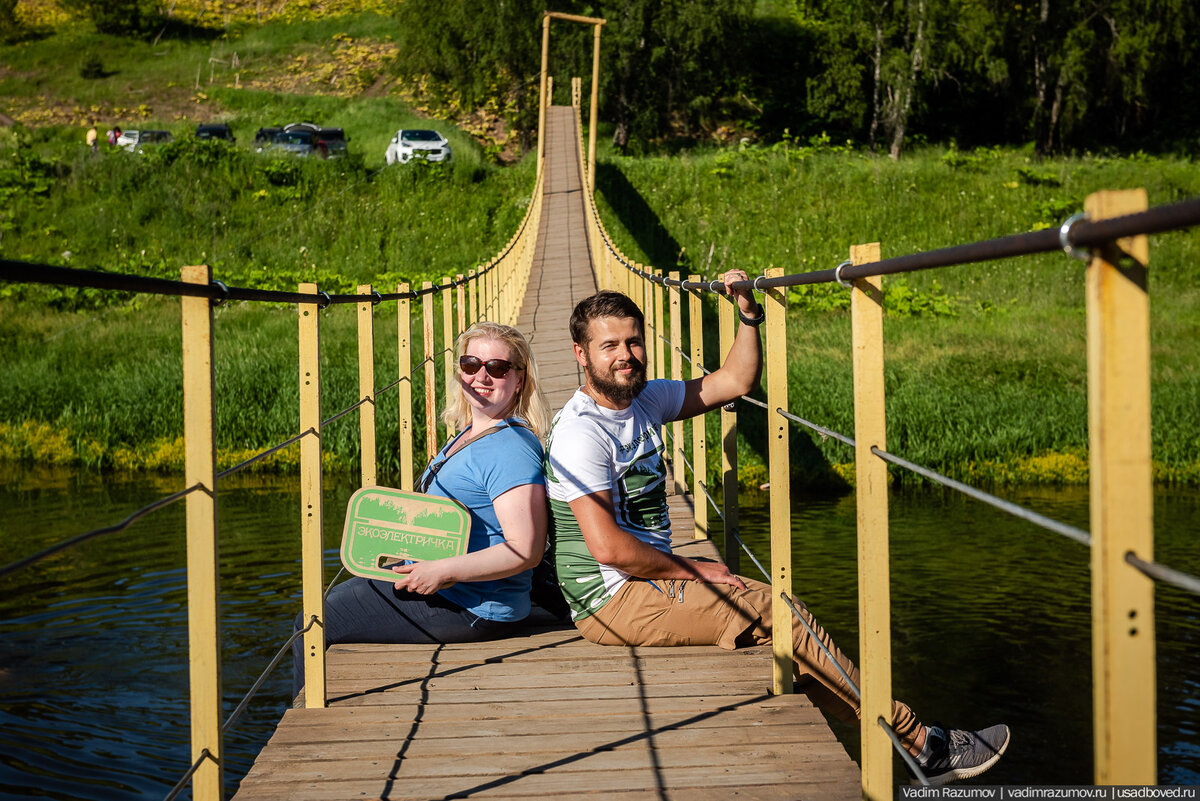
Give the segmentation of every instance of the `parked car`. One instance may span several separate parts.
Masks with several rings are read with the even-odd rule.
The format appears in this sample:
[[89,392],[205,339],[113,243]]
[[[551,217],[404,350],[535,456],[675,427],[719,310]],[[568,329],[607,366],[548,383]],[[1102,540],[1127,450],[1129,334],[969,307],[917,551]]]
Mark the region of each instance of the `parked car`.
[[428,161],[439,162],[450,160],[452,152],[447,139],[435,131],[426,129],[400,129],[387,147],[385,157],[387,164],[406,163],[413,158],[422,158]]
[[256,131],[254,143],[256,151],[261,151],[269,147],[275,135],[281,132],[284,129],[277,127],[261,127]]
[[228,124],[221,123],[219,124],[201,124],[197,126],[195,133],[195,137],[202,140],[215,139],[225,140],[232,143],[236,142],[233,132]]
[[340,158],[347,154],[347,139],[342,128],[325,128],[312,123],[290,123],[282,128],[260,128],[256,136],[256,146],[259,151],[274,151],[299,156],[315,155],[321,158]]
[[140,152],[145,146],[165,143],[172,141],[173,137],[170,132],[163,130],[128,130],[122,132],[116,141],[117,146],[130,152]]

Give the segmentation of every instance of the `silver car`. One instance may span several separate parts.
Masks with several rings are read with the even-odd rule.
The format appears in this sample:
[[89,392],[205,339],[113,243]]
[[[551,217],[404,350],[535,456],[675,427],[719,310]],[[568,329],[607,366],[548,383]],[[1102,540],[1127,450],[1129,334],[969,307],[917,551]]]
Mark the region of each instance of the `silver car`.
[[413,158],[420,158],[433,162],[450,161],[452,152],[446,138],[435,131],[426,129],[400,129],[390,142],[385,153],[386,164],[406,163]]
[[160,144],[172,141],[173,137],[170,132],[163,130],[128,130],[122,132],[116,141],[117,146],[129,152],[141,152],[146,145]]

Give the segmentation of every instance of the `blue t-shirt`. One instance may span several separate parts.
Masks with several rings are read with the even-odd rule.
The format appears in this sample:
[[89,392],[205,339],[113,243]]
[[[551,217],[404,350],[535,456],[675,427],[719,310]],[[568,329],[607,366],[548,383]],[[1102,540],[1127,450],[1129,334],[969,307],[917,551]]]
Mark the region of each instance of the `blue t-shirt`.
[[[542,470],[543,448],[537,436],[529,429],[510,423],[516,418],[510,418],[508,427],[468,445],[450,458],[436,474],[426,490],[427,494],[453,498],[466,507],[472,519],[467,552],[475,552],[506,541],[493,507],[493,501],[508,490],[527,484],[545,484]],[[530,611],[531,569],[505,578],[485,581],[461,582],[439,591],[439,595],[486,619],[500,621],[517,621],[526,618]],[[434,459],[434,465],[445,458],[445,453],[462,434],[449,441]]]

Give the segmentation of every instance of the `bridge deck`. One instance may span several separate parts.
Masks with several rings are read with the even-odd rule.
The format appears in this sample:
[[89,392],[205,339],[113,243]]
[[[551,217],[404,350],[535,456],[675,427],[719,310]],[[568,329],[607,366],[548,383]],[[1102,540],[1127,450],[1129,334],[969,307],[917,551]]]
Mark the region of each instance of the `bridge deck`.
[[[541,617],[530,623],[526,636],[481,644],[407,645],[338,645],[328,650],[329,708],[288,710],[238,790],[236,800],[289,799],[575,798],[586,794],[621,799],[859,799],[860,773],[805,695],[770,696],[770,649],[752,648],[729,653],[715,647],[627,648],[597,646],[583,640],[572,627]],[[554,107],[548,125],[546,201],[533,272],[519,323],[531,339],[552,407],[559,408],[582,381],[568,344],[567,319],[575,302],[595,290],[582,222],[583,212],[571,109]],[[691,498],[676,495],[670,499],[675,549],[684,555],[718,557],[710,542],[693,540]]]

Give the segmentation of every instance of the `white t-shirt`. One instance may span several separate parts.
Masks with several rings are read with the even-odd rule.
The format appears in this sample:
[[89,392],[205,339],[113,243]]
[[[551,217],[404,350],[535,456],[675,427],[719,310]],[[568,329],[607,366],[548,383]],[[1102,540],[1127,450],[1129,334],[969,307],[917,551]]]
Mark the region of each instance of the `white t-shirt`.
[[546,448],[546,483],[555,525],[555,556],[558,578],[575,619],[586,617],[608,602],[629,577],[624,571],[597,562],[588,549],[568,502],[599,491],[611,490],[617,525],[643,542],[665,552],[670,552],[670,525],[666,497],[666,472],[662,457],[664,449],[660,433],[661,424],[676,418],[684,401],[684,385],[682,381],[656,380],[648,382],[626,410],[613,410],[601,406],[580,389],[555,417]]

